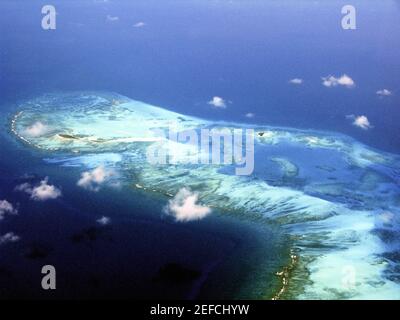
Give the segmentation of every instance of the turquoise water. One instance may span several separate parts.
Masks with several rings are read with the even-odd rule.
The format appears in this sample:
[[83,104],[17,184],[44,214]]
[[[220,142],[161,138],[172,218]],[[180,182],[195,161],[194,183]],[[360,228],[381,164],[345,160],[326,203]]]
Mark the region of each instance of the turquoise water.
[[[18,241],[0,244],[0,297],[78,297],[192,298],[196,297],[293,298],[399,298],[399,215],[400,93],[400,6],[398,0],[352,0],[357,12],[357,30],[341,29],[342,8],[348,1],[274,0],[107,0],[52,0],[57,12],[57,30],[42,30],[41,25],[43,0],[2,0],[0,27],[0,201],[8,200],[18,212],[18,216],[7,213],[0,222],[0,237],[10,232],[20,237]],[[146,149],[157,142],[152,128],[168,128],[172,124],[175,131],[219,127],[254,129],[256,133],[255,166],[252,176],[234,176],[236,166],[198,166],[179,163],[174,166],[151,166],[144,157]],[[176,193],[184,187],[198,192],[199,203],[212,209],[212,213],[202,220],[182,223],[165,214],[165,207]],[[46,263],[54,264],[58,271],[59,290],[52,295],[40,290],[40,267]],[[45,201],[34,201],[30,189],[42,181],[58,188],[63,196]],[[102,186],[81,181],[82,175],[100,167],[113,173]],[[344,75],[350,76],[356,85],[329,87],[322,86],[322,77]],[[168,142],[168,150],[179,153],[182,161],[186,151],[192,151],[192,157],[203,156],[191,147]],[[355,116],[365,116],[371,124],[366,131],[353,124]],[[215,95],[224,99],[226,108],[214,108],[209,102]],[[301,77],[303,83],[295,85],[288,80]],[[392,94],[379,95],[385,89]]]
[[[63,170],[70,167],[85,171],[102,165],[118,173],[119,188],[132,188],[145,193],[156,193],[172,198],[183,186],[197,192],[201,203],[217,210],[218,214],[260,225],[275,226],[284,234],[289,242],[278,250],[278,256],[287,257],[270,262],[269,269],[274,265],[274,272],[268,272],[270,282],[285,264],[289,263],[289,248],[298,261],[298,267],[293,273],[294,280],[286,295],[296,298],[320,298],[327,299],[350,298],[398,298],[400,291],[396,275],[398,244],[394,237],[398,231],[399,178],[400,162],[398,156],[372,149],[346,136],[328,132],[309,131],[265,126],[241,125],[246,128],[254,128],[256,133],[255,150],[255,170],[251,176],[235,176],[231,165],[196,165],[179,162],[173,165],[150,165],[146,159],[146,149],[160,142],[154,139],[154,129],[169,127],[172,121],[176,131],[206,127],[224,127],[239,128],[241,124],[212,122],[186,116],[111,93],[77,92],[44,95],[20,104],[15,112],[12,129],[15,135],[31,148],[39,149],[46,166]],[[39,122],[47,127],[40,135],[28,135],[26,129]],[[255,276],[246,286],[263,288],[259,276]],[[188,144],[176,143],[173,151],[186,148]],[[350,284],[346,282],[349,270],[352,276]],[[272,242],[279,243],[279,238],[272,237]],[[271,296],[271,291],[265,290],[265,296]]]
[[[159,298],[255,298],[272,297],[281,286],[280,279],[274,274],[288,262],[290,244],[285,235],[275,226],[238,219],[217,209],[213,210],[213,214],[202,221],[180,224],[164,214],[163,209],[170,198],[160,190],[154,191],[135,188],[135,181],[124,175],[119,175],[120,187],[105,186],[97,192],[80,189],[76,184],[82,172],[100,163],[109,167],[115,165],[111,160],[123,158],[124,152],[116,154],[104,153],[80,152],[82,156],[63,151],[55,152],[36,148],[15,136],[11,126],[14,115],[30,104],[8,104],[2,107],[1,164],[1,184],[0,199],[6,199],[18,209],[18,216],[5,216],[0,225],[0,235],[11,231],[21,237],[17,243],[8,243],[1,246],[2,257],[0,267],[1,298],[134,298],[138,299]],[[37,183],[45,177],[49,177],[49,182],[62,190],[62,197],[52,201],[38,202],[30,200],[27,194],[15,191],[15,187],[23,183]],[[156,280],[161,269],[172,263],[199,272],[201,276],[187,280],[165,279],[161,281]],[[57,269],[58,290],[54,293],[44,292],[40,286],[41,276],[40,269],[45,264],[53,264]],[[103,227],[95,221],[104,215],[111,219],[110,225]],[[63,100],[60,107],[65,103],[65,94],[52,96]],[[71,94],[71,104],[77,103],[77,95]],[[47,117],[44,113],[39,118]]]

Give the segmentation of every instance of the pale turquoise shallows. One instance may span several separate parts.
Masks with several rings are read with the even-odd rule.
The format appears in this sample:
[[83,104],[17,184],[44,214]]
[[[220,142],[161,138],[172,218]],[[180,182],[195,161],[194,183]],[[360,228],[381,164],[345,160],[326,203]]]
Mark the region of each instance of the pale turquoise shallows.
[[[279,225],[291,237],[295,254],[299,256],[302,266],[297,273],[293,272],[288,296],[301,299],[360,299],[400,299],[400,286],[395,271],[398,265],[390,259],[391,254],[399,251],[399,241],[385,235],[398,233],[400,196],[400,157],[372,149],[348,137],[339,134],[233,123],[218,123],[186,116],[111,93],[93,92],[46,94],[21,104],[12,124],[13,132],[31,146],[45,150],[47,162],[63,166],[80,166],[86,170],[102,165],[117,172],[121,185],[160,191],[171,197],[185,186],[199,193],[202,204],[223,209],[243,218],[264,220]],[[236,176],[233,165],[199,165],[181,163],[155,166],[146,161],[146,148],[158,141],[153,129],[166,129],[172,126],[175,131],[217,127],[240,128],[252,128],[256,131],[255,146],[255,170],[251,176]],[[169,142],[175,151],[187,150],[188,145]],[[195,150],[190,156],[200,156]]]

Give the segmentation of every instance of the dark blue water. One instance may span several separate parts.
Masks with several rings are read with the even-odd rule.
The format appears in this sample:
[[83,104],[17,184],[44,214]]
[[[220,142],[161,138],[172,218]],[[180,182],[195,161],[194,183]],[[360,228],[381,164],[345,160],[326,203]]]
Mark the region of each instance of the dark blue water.
[[[92,0],[50,1],[58,10],[56,31],[41,30],[41,9],[48,1],[2,0],[0,4],[0,99],[1,111],[0,198],[19,205],[19,214],[0,222],[0,235],[12,230],[22,237],[20,242],[1,247],[0,274],[0,297],[29,296],[47,296],[39,287],[41,266],[48,263],[58,266],[60,290],[54,295],[64,297],[122,296],[140,297],[258,297],[277,288],[276,280],[271,277],[282,265],[285,259],[281,243],[267,240],[278,238],[274,230],[217,216],[196,224],[178,225],[162,218],[162,208],[166,201],[162,196],[131,192],[83,195],[74,188],[76,172],[43,166],[40,155],[17,143],[10,135],[8,120],[19,100],[49,91],[88,90],[116,91],[129,97],[183,113],[213,119],[236,121],[250,121],[243,116],[250,112],[255,114],[254,123],[319,129],[342,132],[379,149],[400,153],[400,1],[356,1],[358,30],[345,32],[340,26],[341,8],[348,1],[171,1],[98,1]],[[36,180],[51,175],[52,183],[63,186],[63,198],[54,202],[33,203],[12,190],[24,174],[35,174]],[[156,280],[161,269],[172,262],[201,274],[196,280],[179,283]],[[339,75],[349,74],[357,85],[353,88],[326,88],[321,85],[321,76]],[[350,114],[366,115],[374,127],[367,131],[354,127],[345,116]],[[257,292],[252,274],[262,279],[263,266],[273,259],[277,261],[274,270],[269,263],[264,287]],[[228,109],[216,110],[206,103],[214,96],[220,96],[228,101]],[[113,224],[100,228],[94,221],[103,215],[111,216]],[[392,90],[393,96],[377,97],[376,91],[385,88]],[[302,86],[288,85],[288,79],[304,78]],[[146,22],[143,28],[132,27],[140,21]],[[107,15],[119,18],[114,21],[107,21]]]
[[[357,30],[344,31],[341,27],[341,8],[348,2],[335,0],[322,2],[308,1],[184,1],[175,0],[157,1],[98,1],[92,0],[52,1],[58,11],[57,30],[45,32],[41,28],[41,8],[46,1],[17,1],[3,0],[0,5],[3,14],[0,24],[0,91],[3,99],[12,99],[49,90],[91,89],[116,91],[134,99],[173,109],[177,111],[214,119],[245,120],[244,114],[251,112],[256,115],[251,122],[308,128],[325,129],[343,132],[381,149],[399,151],[400,91],[400,2],[395,0],[373,1],[352,1],[357,10]],[[327,89],[321,85],[321,77],[332,74],[337,77],[345,73],[352,77],[357,85],[354,89],[338,88]],[[355,127],[344,117],[349,114],[366,115],[375,127],[367,132]],[[231,102],[228,110],[214,110],[206,103],[214,96],[220,96]],[[384,88],[391,90],[393,95],[384,99],[377,97],[376,91]],[[297,77],[305,80],[302,86],[288,86],[288,80]],[[144,22],[145,26],[139,29],[132,26],[138,22]],[[107,15],[120,18],[113,22],[107,21]]]
[[[107,189],[95,193],[85,192],[75,186],[80,169],[46,165],[42,160],[44,154],[36,150],[31,150],[12,137],[6,135],[8,127],[2,120],[0,199],[6,199],[18,208],[18,215],[6,217],[0,224],[0,235],[11,231],[20,236],[20,241],[1,245],[0,276],[0,298],[134,298],[138,299],[159,298],[222,298],[247,297],[260,298],[273,295],[280,286],[279,279],[273,274],[287,263],[288,247],[278,230],[267,226],[237,220],[215,211],[211,217],[200,222],[179,225],[162,213],[168,199],[162,195],[136,191],[132,188],[115,190]],[[14,187],[24,181],[38,182],[46,176],[51,177],[51,183],[62,187],[62,198],[53,201],[35,202],[25,195],[15,191]],[[57,272],[57,291],[47,292],[41,289],[41,267],[47,264],[55,265]],[[103,227],[95,221],[104,215],[111,218],[111,224]],[[179,268],[166,273],[161,270],[176,264]]]
[[[25,145],[10,132],[10,115],[16,111],[16,105],[2,105],[1,113],[0,156],[0,199],[9,201],[18,211],[18,215],[7,215],[0,222],[0,236],[12,231],[21,238],[18,242],[0,244],[1,255],[0,266],[0,299],[19,298],[56,298],[81,299],[104,298],[166,299],[223,298],[257,298],[272,297],[281,287],[280,279],[274,275],[288,263],[290,244],[277,227],[237,220],[223,212],[214,211],[212,216],[199,222],[180,224],[165,215],[163,210],[169,199],[162,194],[139,191],[132,186],[119,189],[107,188],[98,192],[84,191],[75,184],[81,173],[81,168],[55,166],[42,161],[49,153]],[[27,181],[35,185],[46,177],[50,177],[51,183],[62,189],[62,197],[55,200],[37,202],[30,199],[28,195],[16,191],[15,187]],[[49,292],[41,289],[41,267],[49,264],[55,266],[57,271],[57,290]],[[111,218],[110,225],[103,226],[95,221],[104,216]]]

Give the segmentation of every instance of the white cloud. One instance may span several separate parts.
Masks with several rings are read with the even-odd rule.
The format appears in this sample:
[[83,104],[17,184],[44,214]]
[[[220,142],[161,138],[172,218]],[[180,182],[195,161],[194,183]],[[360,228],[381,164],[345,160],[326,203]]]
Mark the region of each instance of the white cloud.
[[375,93],[378,95],[383,96],[388,96],[392,95],[392,92],[390,90],[386,89],[381,89],[383,90],[379,90]]
[[250,118],[254,118],[255,114],[253,113],[247,113],[245,116],[245,117]]
[[0,200],[0,220],[2,220],[6,214],[17,214],[17,210],[13,207],[13,205],[6,200]]
[[31,137],[37,137],[41,136],[45,134],[49,131],[48,127],[44,124],[42,122],[38,121],[39,122],[36,122],[32,125],[25,129],[24,132],[25,134]]
[[12,242],[16,242],[20,240],[20,237],[12,232],[10,232],[0,236],[0,245]]
[[303,79],[298,78],[294,78],[294,79],[289,80],[289,83],[299,85],[303,83]]
[[224,99],[220,97],[216,96],[214,96],[213,99],[208,102],[208,104],[209,104],[217,108],[226,108],[226,103]]
[[45,179],[40,182],[38,186],[33,186],[28,183],[26,183],[19,185],[14,189],[17,191],[21,191],[31,195],[30,196],[31,199],[37,201],[43,201],[52,199],[56,199],[62,195],[61,190],[56,187],[53,185],[49,185],[48,182],[48,177],[45,178]]
[[147,25],[146,24],[146,23],[142,21],[136,23],[132,26],[136,28],[141,28]]
[[119,20],[119,18],[120,17],[116,16],[107,15],[106,20],[109,22],[115,22]]
[[91,171],[84,172],[81,174],[81,178],[78,180],[77,185],[83,188],[93,191],[99,191],[100,187],[103,183],[107,182],[110,177],[113,176],[113,172],[109,170],[107,170],[102,166],[100,166]]
[[19,185],[18,184],[15,188],[15,191],[18,191],[30,193],[32,190],[32,186],[28,183],[24,183]]
[[193,192],[189,189],[185,188],[181,188],[178,192],[173,199],[170,200],[168,204],[163,210],[168,214],[174,216],[176,221],[185,222],[202,219],[211,213],[211,208],[197,204],[198,198],[198,194]]
[[329,75],[331,76],[323,77],[322,80],[323,80],[322,84],[327,87],[334,87],[339,85],[348,87],[349,88],[350,88],[356,85],[352,78],[345,74],[338,78],[337,78],[333,76]]
[[98,222],[99,224],[104,226],[109,224],[111,223],[111,219],[109,217],[103,216],[101,218],[96,220],[97,224]]
[[364,130],[367,130],[373,128],[373,127],[366,116],[362,115],[360,116],[358,116],[354,117],[353,125],[354,125]]
[[61,192],[58,188],[53,185],[49,185],[48,182],[47,177],[45,180],[41,181],[39,186],[33,188],[31,195],[32,200],[44,201],[50,199],[55,199],[61,196]]
[[391,212],[388,211],[381,213],[379,216],[380,219],[383,223],[388,224],[392,223],[395,219],[395,215]]

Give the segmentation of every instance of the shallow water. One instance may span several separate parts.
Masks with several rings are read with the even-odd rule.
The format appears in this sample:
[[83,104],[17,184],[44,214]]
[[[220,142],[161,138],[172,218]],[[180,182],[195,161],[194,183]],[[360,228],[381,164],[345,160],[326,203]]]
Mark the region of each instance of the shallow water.
[[[57,30],[46,31],[40,28],[42,1],[1,0],[0,29],[0,122],[0,200],[7,199],[19,210],[19,216],[7,215],[0,223],[0,236],[12,231],[21,237],[20,242],[0,244],[0,296],[47,296],[41,291],[39,266],[47,262],[56,264],[60,271],[57,295],[67,297],[115,296],[162,297],[333,298],[399,298],[399,214],[400,88],[400,6],[397,0],[372,1],[352,0],[357,12],[357,30],[342,30],[340,23],[343,0],[315,1],[267,1],[139,0],[131,1],[53,0],[57,13]],[[154,137],[147,129],[166,125],[171,120],[176,121],[177,129],[222,126],[233,128],[252,128],[265,134],[256,139],[256,168],[251,177],[235,177],[235,166],[208,167],[183,165],[154,167],[143,161],[143,153]],[[182,185],[200,192],[200,200],[213,208],[213,214],[198,222],[181,224],[164,215],[163,208]],[[46,177],[63,192],[62,198],[46,202],[33,202],[26,193],[13,191],[21,183],[37,183]],[[77,182],[82,173],[101,165],[119,172],[107,186],[95,192],[78,188]],[[323,87],[321,77],[349,75],[356,82],[354,87]],[[23,130],[41,120],[52,129],[47,135],[28,140]],[[351,115],[368,117],[372,127],[365,131],[353,124]],[[225,98],[226,109],[214,108],[208,102],[215,95]],[[95,221],[104,215],[111,218],[111,224],[104,227]],[[24,111],[13,130],[10,124],[19,111]],[[182,151],[182,145],[169,144],[169,150]],[[301,86],[289,83],[294,77],[303,79]],[[376,94],[381,89],[391,90],[389,97]],[[289,285],[282,288],[282,282],[289,280]],[[73,90],[97,90],[90,93]],[[116,91],[124,96],[103,91]]]
[[[6,217],[0,225],[0,235],[11,231],[22,237],[19,242],[1,245],[2,259],[0,265],[1,298],[23,297],[56,298],[89,298],[104,297],[108,298],[131,297],[140,299],[153,298],[260,298],[273,295],[281,286],[280,279],[274,275],[288,261],[289,243],[276,227],[237,220],[216,210],[212,216],[201,222],[189,224],[177,224],[162,212],[169,198],[158,192],[147,192],[134,188],[132,183],[118,189],[107,188],[98,192],[83,191],[75,185],[83,169],[81,162],[77,161],[77,166],[60,166],[51,162],[53,154],[40,149],[33,148],[13,136],[10,125],[12,116],[19,109],[8,105],[2,122],[1,186],[0,197],[18,205],[19,215]],[[46,176],[50,177],[50,182],[62,188],[63,197],[58,200],[40,203],[31,201],[27,195],[14,191],[15,186],[25,181],[38,181]],[[157,280],[160,270],[170,264],[177,264],[183,268],[199,272],[200,276],[190,280],[165,279]],[[41,276],[40,269],[45,264],[53,264],[57,270],[57,291],[50,294],[43,291],[40,286]],[[110,217],[111,225],[101,226],[95,221],[102,216]],[[255,262],[248,265],[249,259]]]
[[[221,166],[176,164],[155,166],[145,160],[146,148],[160,142],[151,140],[154,128],[166,128],[173,121],[175,131],[220,125],[236,127],[240,124],[217,123],[189,117],[110,93],[52,93],[20,104],[15,113],[14,133],[29,147],[38,148],[46,168],[52,168],[55,176],[64,177],[64,170],[83,171],[103,164],[116,170],[123,189],[137,189],[126,192],[156,194],[165,199],[176,194],[183,187],[189,187],[200,194],[201,202],[216,209],[222,222],[225,216],[244,221],[243,226],[250,224],[250,229],[260,230],[257,236],[271,238],[254,247],[255,259],[241,258],[239,252],[237,265],[251,273],[252,267],[246,266],[249,260],[256,270],[249,280],[234,273],[232,289],[217,290],[220,284],[207,283],[202,287],[211,289],[204,294],[228,297],[233,293],[241,297],[273,297],[279,288],[275,274],[290,263],[290,253],[296,257],[298,267],[289,274],[293,279],[285,290],[285,296],[293,298],[397,298],[400,292],[396,277],[397,261],[389,257],[398,251],[398,243],[382,236],[382,231],[393,234],[398,233],[399,169],[399,156],[372,149],[348,137],[339,134],[260,126],[255,127],[256,131],[265,133],[257,136],[255,150],[256,166],[253,175],[240,177],[233,174],[232,165]],[[39,136],[26,136],[26,128],[39,121],[48,125],[48,131]],[[350,287],[344,283],[348,269],[354,277]],[[273,256],[255,263],[263,250]],[[209,271],[210,265],[217,267],[218,263],[210,261],[204,268]],[[107,207],[113,207],[113,200],[107,197]],[[282,242],[279,233],[284,233],[288,239]],[[174,148],[184,148],[185,144],[176,144]],[[259,273],[258,268],[265,270],[265,275]],[[147,207],[153,200],[143,202]],[[68,203],[82,203],[71,199]],[[60,140],[60,135],[68,136]],[[159,211],[163,211],[159,201]]]

